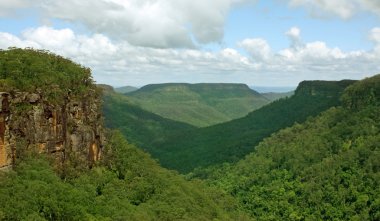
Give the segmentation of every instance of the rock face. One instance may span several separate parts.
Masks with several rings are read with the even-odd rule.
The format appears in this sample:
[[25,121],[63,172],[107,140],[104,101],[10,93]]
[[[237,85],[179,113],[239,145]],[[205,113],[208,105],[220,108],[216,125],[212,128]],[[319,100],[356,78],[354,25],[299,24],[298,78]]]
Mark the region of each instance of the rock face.
[[68,153],[75,152],[80,157],[86,160],[90,166],[100,158],[102,147],[104,143],[104,136],[102,124],[102,118],[100,106],[101,104],[96,92],[91,90],[81,98],[66,96],[65,100],[59,104],[51,104],[41,95],[44,93],[31,93],[15,91],[10,92],[0,92],[0,168],[10,166],[14,162],[16,157],[26,148],[35,148],[39,152],[53,154],[59,162],[64,162]]
[[341,93],[343,93],[344,89],[348,87],[350,85],[356,82],[355,80],[343,80],[341,81],[304,81],[299,84],[295,92],[296,97],[297,96],[315,96],[319,95],[324,96],[337,96],[339,97]]

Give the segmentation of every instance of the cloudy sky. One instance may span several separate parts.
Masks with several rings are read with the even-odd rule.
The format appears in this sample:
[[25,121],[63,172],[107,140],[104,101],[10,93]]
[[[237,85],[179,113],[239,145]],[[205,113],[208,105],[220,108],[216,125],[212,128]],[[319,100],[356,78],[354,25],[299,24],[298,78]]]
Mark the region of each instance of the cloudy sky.
[[69,58],[93,70],[94,79],[98,82],[118,86],[129,85],[140,86],[150,83],[175,82],[238,82],[258,86],[295,86],[302,80],[320,79],[325,80],[352,79],[360,79],[380,72],[380,0],[374,0],[134,0],[0,0],[0,48],[5,49],[11,46],[46,49]]

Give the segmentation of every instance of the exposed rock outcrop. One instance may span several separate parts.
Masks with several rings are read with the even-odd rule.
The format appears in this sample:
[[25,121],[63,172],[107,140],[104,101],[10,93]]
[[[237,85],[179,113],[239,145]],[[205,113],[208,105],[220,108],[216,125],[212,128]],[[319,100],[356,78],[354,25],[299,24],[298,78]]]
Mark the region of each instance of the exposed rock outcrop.
[[334,96],[338,97],[343,93],[344,89],[356,82],[355,80],[351,80],[331,81],[321,81],[317,80],[315,81],[304,81],[299,84],[295,92],[296,97],[297,96],[328,96],[326,97]]
[[35,148],[41,153],[49,153],[54,155],[59,162],[64,162],[68,152],[76,152],[81,157],[87,160],[90,166],[100,158],[102,146],[104,142],[100,101],[96,92],[90,90],[81,97],[76,97],[66,96],[63,102],[57,102],[58,104],[53,104],[49,102],[44,98],[43,93],[33,93],[16,91],[4,92],[0,92],[0,167],[6,167],[13,164],[17,155],[27,148]]

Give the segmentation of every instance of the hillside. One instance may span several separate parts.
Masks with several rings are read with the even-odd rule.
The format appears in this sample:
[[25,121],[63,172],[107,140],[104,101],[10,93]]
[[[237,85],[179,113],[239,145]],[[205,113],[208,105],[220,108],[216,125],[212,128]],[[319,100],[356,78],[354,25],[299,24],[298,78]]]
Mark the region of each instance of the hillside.
[[346,80],[337,82],[309,81],[301,82],[295,93],[295,95],[289,98],[281,99],[252,112],[245,117],[225,123],[177,134],[164,142],[155,144],[147,149],[153,156],[158,159],[163,166],[183,172],[189,172],[195,168],[208,166],[220,163],[237,161],[254,150],[253,147],[259,143],[262,139],[283,128],[291,126],[296,122],[301,123],[311,116],[315,116],[333,106],[339,105],[339,98],[341,94],[346,87],[354,82]]
[[227,121],[238,118],[243,117],[250,112],[268,103],[269,100],[247,86],[243,84],[189,84],[172,83],[168,84],[155,84],[145,86],[136,91],[126,94],[134,103],[149,111],[169,119],[186,123],[201,127],[207,126]]
[[234,199],[214,188],[210,188],[198,181],[186,181],[175,173],[162,168],[146,154],[132,145],[128,144],[120,134],[112,133],[107,136],[108,142],[103,153],[103,157],[96,167],[90,170],[79,170],[73,165],[67,165],[66,169],[70,171],[70,175],[66,175],[63,180],[55,170],[51,162],[44,157],[32,153],[24,157],[10,173],[0,173],[0,198],[2,202],[0,206],[0,219],[5,220],[137,220],[224,220],[251,220],[239,211],[238,205]]
[[103,102],[103,112],[105,116],[105,123],[107,127],[120,130],[127,139],[132,143],[137,145],[143,149],[150,146],[154,143],[159,143],[166,139],[165,138],[181,131],[185,131],[196,128],[194,126],[164,118],[160,116],[147,111],[131,103],[129,98],[120,94],[115,93],[109,85],[109,87],[101,86],[104,90]]
[[131,102],[129,98],[120,94],[115,93],[112,88],[104,89],[103,98],[103,112],[105,116],[105,123],[106,127],[120,130],[127,139],[132,143],[144,149],[154,143],[159,143],[161,142],[171,135],[180,131],[185,131],[196,128],[193,126],[183,123],[167,119],[142,109]]
[[216,167],[198,171],[193,176],[209,179],[209,183],[227,191],[240,200],[242,206],[259,220],[380,220],[380,112],[380,75],[372,77],[358,82],[347,88],[342,97],[342,106],[331,108],[317,117],[311,118],[302,124],[298,124],[280,131],[267,138],[256,147],[254,152],[250,154],[235,165],[225,163],[223,167]]
[[114,88],[115,92],[123,94],[132,92],[138,90],[138,88],[137,87],[129,86],[122,86],[124,87],[120,87]]
[[272,92],[262,93],[260,94],[269,100],[272,101],[278,100],[282,98],[291,97],[293,94],[294,96],[294,91],[290,91],[288,92]]
[[12,49],[0,51],[0,80],[1,98],[0,145],[1,157],[10,157],[11,167],[0,168],[0,220],[237,220],[250,220],[240,211],[236,200],[214,188],[207,187],[201,181],[187,181],[176,173],[160,167],[150,156],[127,142],[119,132],[103,131],[102,124],[102,114],[100,110],[98,98],[99,92],[92,80],[90,70],[64,58],[45,51],[29,49]]

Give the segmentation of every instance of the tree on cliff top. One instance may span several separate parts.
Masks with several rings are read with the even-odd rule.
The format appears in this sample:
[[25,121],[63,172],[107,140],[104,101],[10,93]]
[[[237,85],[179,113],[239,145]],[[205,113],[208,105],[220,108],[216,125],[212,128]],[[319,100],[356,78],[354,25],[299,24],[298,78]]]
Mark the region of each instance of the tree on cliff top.
[[14,89],[22,91],[35,92],[38,90],[46,96],[51,101],[58,101],[60,100],[69,94],[72,96],[80,95],[89,90],[96,90],[91,75],[91,70],[69,60],[63,57],[44,50],[10,48],[7,50],[0,50],[0,89],[7,91]]

